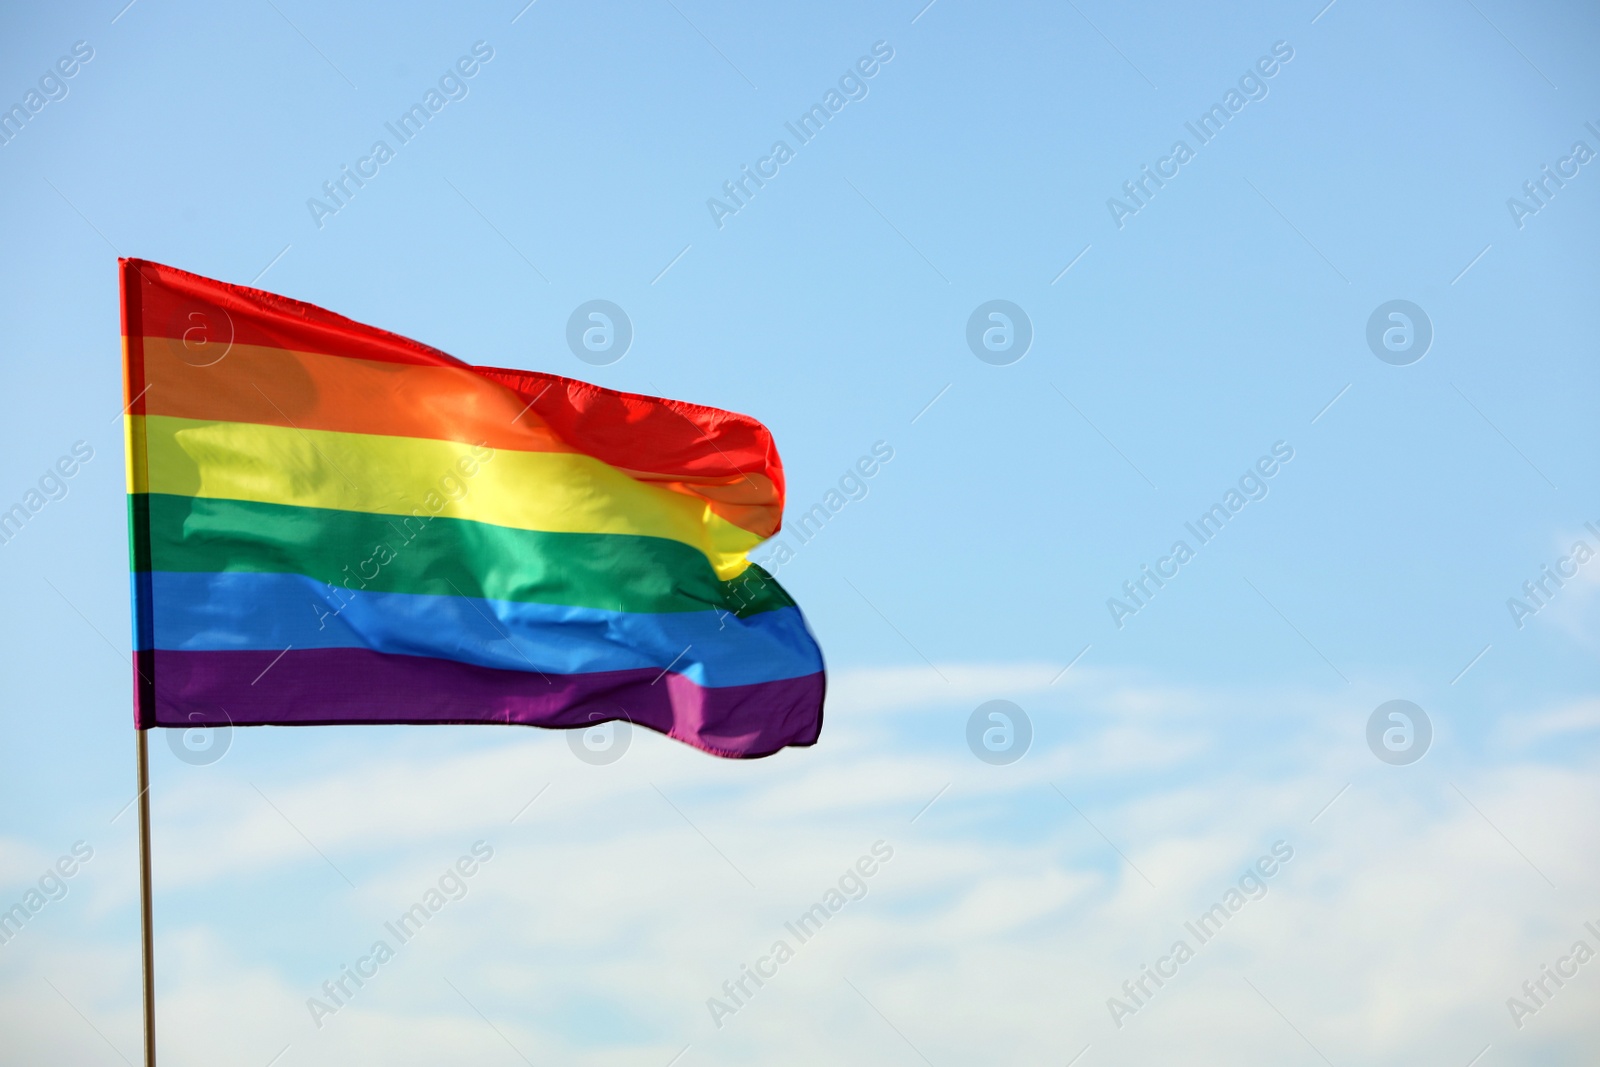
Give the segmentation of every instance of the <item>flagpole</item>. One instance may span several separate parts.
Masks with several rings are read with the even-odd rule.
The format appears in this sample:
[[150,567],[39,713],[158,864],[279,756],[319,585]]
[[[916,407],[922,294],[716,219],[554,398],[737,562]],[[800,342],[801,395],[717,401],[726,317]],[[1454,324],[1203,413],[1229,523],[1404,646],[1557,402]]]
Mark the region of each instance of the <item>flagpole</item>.
[[151,849],[147,729],[136,729],[140,862],[140,882],[145,1066],[156,1066],[154,977],[153,913],[151,877]]

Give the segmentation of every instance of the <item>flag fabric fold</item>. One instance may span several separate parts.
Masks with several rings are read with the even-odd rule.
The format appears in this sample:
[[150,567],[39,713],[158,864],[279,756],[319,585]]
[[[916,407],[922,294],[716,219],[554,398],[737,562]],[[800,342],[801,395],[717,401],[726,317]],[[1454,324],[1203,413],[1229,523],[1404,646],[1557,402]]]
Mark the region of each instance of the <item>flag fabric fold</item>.
[[575,728],[623,718],[721,756],[756,757],[817,740],[826,683],[821,653],[793,599],[746,554],[781,526],[784,472],[768,430],[753,418],[717,409],[612,390],[549,374],[470,366],[427,346],[299,302],[139,260],[121,260],[136,726],[489,723]]

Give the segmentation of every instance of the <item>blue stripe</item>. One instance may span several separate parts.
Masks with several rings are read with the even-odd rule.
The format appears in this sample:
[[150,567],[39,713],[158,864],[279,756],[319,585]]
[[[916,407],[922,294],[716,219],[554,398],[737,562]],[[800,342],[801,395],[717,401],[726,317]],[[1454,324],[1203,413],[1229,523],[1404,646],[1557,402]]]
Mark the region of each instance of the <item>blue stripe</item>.
[[797,608],[766,611],[746,618],[714,611],[648,614],[476,598],[344,590],[301,575],[242,572],[202,573],[150,572],[142,592],[153,609],[154,648],[162,650],[204,651],[363,648],[378,652],[444,658],[487,667],[565,675],[642,668],[671,669],[703,686],[745,685],[807,675],[822,670],[821,655]]

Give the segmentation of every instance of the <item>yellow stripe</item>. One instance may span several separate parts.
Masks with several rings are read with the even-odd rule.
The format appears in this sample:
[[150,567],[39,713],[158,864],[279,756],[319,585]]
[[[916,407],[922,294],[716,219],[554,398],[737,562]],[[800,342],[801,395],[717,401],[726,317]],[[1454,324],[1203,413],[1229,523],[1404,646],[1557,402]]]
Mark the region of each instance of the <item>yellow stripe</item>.
[[132,463],[130,491],[237,500],[405,516],[440,515],[522,529],[559,532],[632,534],[674,539],[703,551],[720,578],[730,579],[749,566],[744,554],[761,539],[715,514],[703,501],[639,482],[601,461],[583,454],[511,451],[437,440],[153,416],[130,416],[130,436],[145,441],[146,462]]
[[141,417],[124,415],[126,475],[129,494],[136,492],[135,486],[146,480],[145,473],[149,469]]

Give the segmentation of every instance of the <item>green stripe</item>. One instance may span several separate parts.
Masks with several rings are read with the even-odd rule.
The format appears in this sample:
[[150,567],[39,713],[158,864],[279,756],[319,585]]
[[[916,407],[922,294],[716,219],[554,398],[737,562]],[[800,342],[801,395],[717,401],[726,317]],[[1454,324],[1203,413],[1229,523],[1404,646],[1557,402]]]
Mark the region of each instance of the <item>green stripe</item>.
[[130,494],[128,498],[129,520],[129,539],[130,569],[135,572],[151,570],[150,563],[149,513],[148,496],[144,494]]
[[703,553],[677,541],[647,536],[530,531],[447,517],[413,518],[232,500],[138,493],[129,498],[133,525],[149,530],[149,548],[132,556],[134,570],[293,573],[352,589],[494,599],[652,613],[723,609],[745,616],[794,604],[793,600],[756,564],[732,581],[719,581]]

